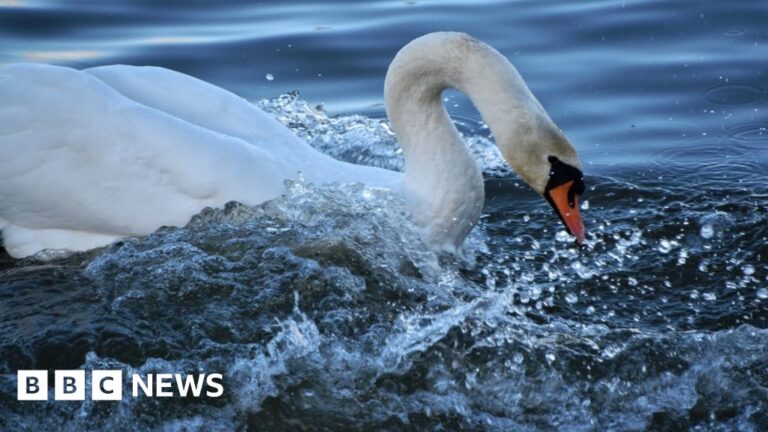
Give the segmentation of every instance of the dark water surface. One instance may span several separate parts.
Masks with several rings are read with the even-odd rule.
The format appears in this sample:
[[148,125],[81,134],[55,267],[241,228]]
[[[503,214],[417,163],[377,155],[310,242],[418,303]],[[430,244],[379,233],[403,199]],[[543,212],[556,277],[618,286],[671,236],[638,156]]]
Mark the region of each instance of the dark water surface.
[[[505,168],[476,112],[464,97],[449,91],[446,101],[486,175],[487,201],[481,225],[473,231],[461,256],[436,254],[423,245],[398,196],[361,186],[292,184],[284,197],[252,209],[232,203],[225,209],[205,210],[188,225],[53,262],[4,260],[0,279],[0,430],[361,430],[768,430],[768,31],[768,5],[762,1],[394,1],[363,2],[129,1],[118,2],[0,0],[0,62],[37,61],[81,67],[115,63],[166,66],[220,85],[259,104],[323,151],[343,159],[397,169],[402,165],[395,141],[384,124],[382,84],[388,63],[400,47],[418,35],[437,30],[467,31],[507,55],[582,155],[588,187],[582,211],[591,237],[587,249],[576,250],[547,205]],[[127,373],[223,372],[226,393],[219,400],[126,398],[121,402],[16,402],[16,369],[123,369]]]

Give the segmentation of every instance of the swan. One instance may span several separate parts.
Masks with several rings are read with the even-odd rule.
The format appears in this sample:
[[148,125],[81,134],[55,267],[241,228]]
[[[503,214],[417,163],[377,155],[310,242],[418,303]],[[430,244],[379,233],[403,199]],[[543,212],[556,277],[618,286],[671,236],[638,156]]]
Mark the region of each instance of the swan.
[[581,243],[586,233],[579,214],[578,197],[585,191],[580,161],[572,145],[547,114],[511,63],[495,49],[463,33],[437,32],[412,40],[398,52],[387,71],[384,87],[387,114],[405,157],[404,173],[343,162],[320,153],[259,108],[228,91],[192,77],[165,68],[112,65],[81,70],[42,64],[13,64],[0,66],[0,227],[5,248],[13,258],[26,257],[45,250],[82,251],[106,245],[123,237],[147,235],[161,226],[182,226],[204,207],[219,207],[233,199],[252,206],[279,196],[284,192],[284,181],[302,176],[311,183],[358,182],[403,193],[415,222],[423,228],[425,241],[436,248],[458,248],[479,219],[485,198],[482,174],[456,129],[440,99],[446,88],[454,88],[468,95],[491,130],[501,154],[522,179],[547,200],[570,232]]

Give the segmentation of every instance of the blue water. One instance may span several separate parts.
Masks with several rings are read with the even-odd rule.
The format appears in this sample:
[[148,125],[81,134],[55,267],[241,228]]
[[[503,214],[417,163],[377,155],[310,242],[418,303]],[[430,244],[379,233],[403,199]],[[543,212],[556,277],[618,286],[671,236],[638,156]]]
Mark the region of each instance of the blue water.
[[[397,169],[402,165],[395,141],[385,129],[382,84],[387,65],[400,47],[418,35],[437,30],[465,31],[493,46],[509,58],[580,153],[588,188],[583,212],[592,241],[581,251],[568,241],[547,205],[503,166],[476,111],[463,95],[447,91],[445,101],[485,173],[487,201],[481,225],[472,233],[461,256],[436,254],[423,245],[397,197],[353,185],[293,185],[287,196],[253,209],[235,205],[201,213],[185,228],[164,228],[153,235],[50,263],[4,260],[0,276],[0,386],[0,429],[63,429],[274,430],[768,430],[768,26],[768,5],[760,1],[404,1],[353,2],[139,1],[133,2],[0,0],[0,63],[31,61],[83,67],[117,63],[165,66],[217,84],[260,105],[321,150],[343,159]],[[132,400],[117,403],[21,403],[14,400],[16,369],[118,368],[131,372],[206,370],[225,373],[226,395],[220,400]]]

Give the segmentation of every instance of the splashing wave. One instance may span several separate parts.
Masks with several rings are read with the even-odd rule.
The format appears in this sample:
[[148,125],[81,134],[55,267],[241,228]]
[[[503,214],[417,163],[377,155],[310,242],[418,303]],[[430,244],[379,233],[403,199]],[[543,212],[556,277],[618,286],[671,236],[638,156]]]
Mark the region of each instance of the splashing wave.
[[[500,175],[487,181],[489,201],[484,218],[459,255],[439,254],[425,246],[400,197],[388,191],[359,185],[289,183],[284,196],[253,208],[232,202],[222,209],[205,209],[184,227],[165,227],[144,238],[130,238],[106,248],[41,265],[30,259],[2,272],[5,287],[0,298],[9,307],[1,329],[6,336],[1,345],[0,426],[6,429],[59,427],[59,418],[71,419],[65,429],[161,429],[170,430],[362,428],[395,429],[538,430],[542,429],[611,430],[714,428],[757,430],[768,426],[766,355],[768,314],[761,291],[768,280],[765,215],[768,199],[764,186],[723,184],[717,197],[695,186],[667,185],[655,177],[629,180],[593,176],[586,218],[592,233],[585,249],[577,250],[541,199],[513,179]],[[226,394],[220,399],[127,399],[119,403],[15,403],[13,370],[26,368],[122,369],[126,374],[223,372]],[[396,168],[399,158],[384,122],[357,116],[331,118],[309,108],[294,95],[261,103],[315,145],[342,158],[370,149],[360,162]],[[486,173],[495,169],[494,158],[483,166]],[[471,140],[491,143],[476,134]]]

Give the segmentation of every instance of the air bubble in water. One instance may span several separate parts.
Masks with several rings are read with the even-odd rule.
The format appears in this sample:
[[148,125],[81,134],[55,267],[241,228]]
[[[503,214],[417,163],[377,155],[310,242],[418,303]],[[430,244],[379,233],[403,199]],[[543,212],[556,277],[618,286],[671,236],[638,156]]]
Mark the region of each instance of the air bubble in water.
[[265,76],[268,81],[272,81],[274,80],[274,76],[270,73],[267,73],[266,76]]
[[706,224],[701,227],[700,232],[701,237],[708,239],[712,238],[714,234],[714,229],[711,224]]
[[584,201],[581,205],[581,209],[584,210],[588,210],[589,208],[589,202],[588,200],[584,200]]
[[754,274],[755,270],[753,266],[751,265],[745,265],[742,269],[743,273],[748,276]]
[[570,304],[573,304],[577,302],[578,301],[578,297],[576,294],[572,293],[568,293],[565,297],[566,302]]
[[764,288],[761,288],[757,290],[756,294],[758,298],[763,299],[768,299],[768,289]]

